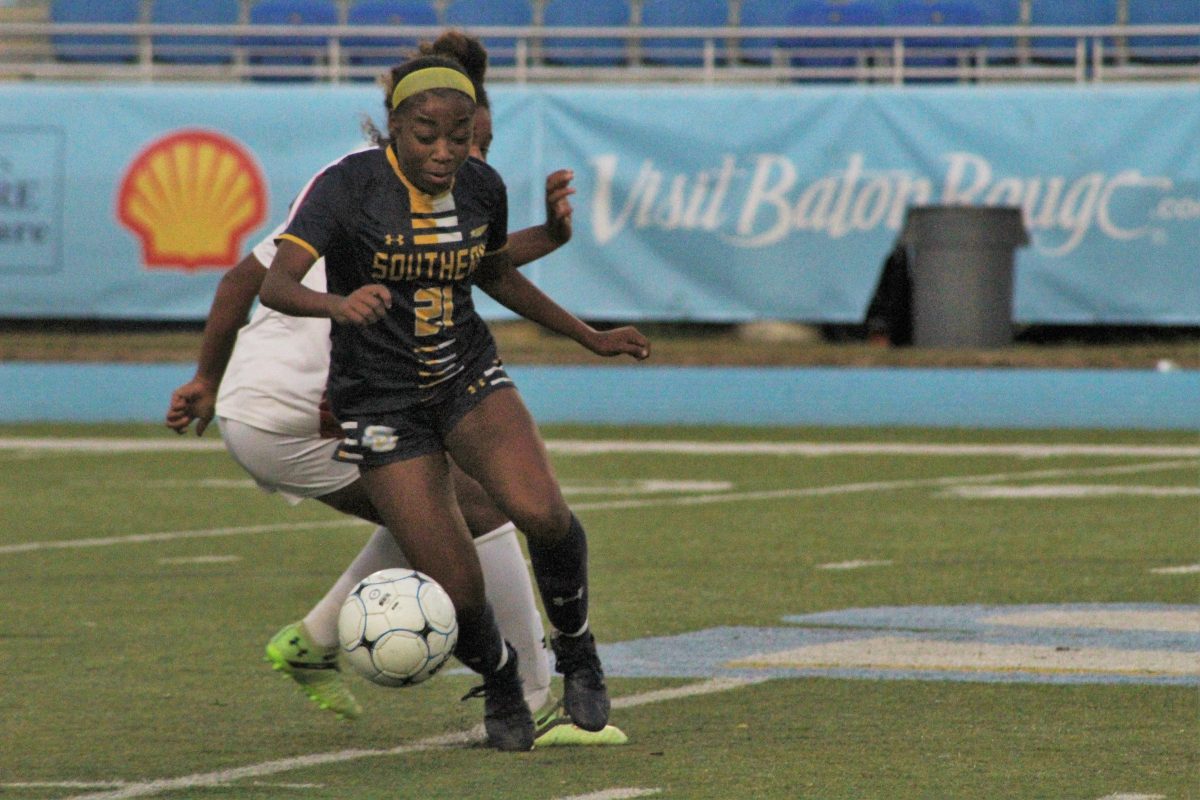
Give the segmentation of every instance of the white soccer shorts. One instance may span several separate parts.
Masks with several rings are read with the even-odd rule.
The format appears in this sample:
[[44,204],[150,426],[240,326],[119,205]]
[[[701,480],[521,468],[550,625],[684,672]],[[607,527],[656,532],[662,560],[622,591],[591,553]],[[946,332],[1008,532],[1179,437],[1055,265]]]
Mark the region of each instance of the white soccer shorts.
[[218,422],[226,448],[235,461],[248,472],[261,489],[269,493],[278,493],[292,506],[307,498],[317,498],[348,486],[359,478],[358,466],[333,460],[333,454],[341,440],[332,438],[308,437],[270,432],[232,419],[218,416]]

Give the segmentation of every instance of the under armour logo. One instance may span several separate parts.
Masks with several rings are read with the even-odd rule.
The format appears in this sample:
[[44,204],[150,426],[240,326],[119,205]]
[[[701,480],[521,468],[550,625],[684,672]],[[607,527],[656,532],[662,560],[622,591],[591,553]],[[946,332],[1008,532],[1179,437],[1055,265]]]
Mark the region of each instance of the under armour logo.
[[404,243],[404,236],[400,234],[385,234],[385,245],[390,246],[402,246]]
[[560,607],[564,606],[566,603],[579,601],[583,600],[584,592],[582,585],[574,595],[563,597],[551,597],[553,605]]

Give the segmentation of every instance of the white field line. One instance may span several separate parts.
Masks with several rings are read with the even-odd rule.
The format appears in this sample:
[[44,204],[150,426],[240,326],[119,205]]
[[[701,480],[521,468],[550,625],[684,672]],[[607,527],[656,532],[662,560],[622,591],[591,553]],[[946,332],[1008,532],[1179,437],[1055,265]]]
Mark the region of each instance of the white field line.
[[827,563],[816,565],[816,569],[827,570],[851,570],[874,567],[891,566],[895,563],[891,560],[853,560],[849,561]]
[[[454,732],[387,749],[352,749],[298,756],[217,771],[129,784],[112,791],[72,796],[69,800],[124,800],[205,786],[218,786],[250,778],[260,778],[289,771],[373,757],[402,755],[442,748],[459,747],[481,741],[484,736],[482,724],[469,730]],[[719,678],[677,688],[614,698],[612,705],[616,708],[627,708],[657,702],[711,694],[764,682],[768,678],[740,679]]]
[[1037,444],[1033,443],[1003,444],[954,444],[867,442],[844,443],[804,442],[764,442],[579,440],[557,439],[547,441],[547,447],[553,453],[565,455],[591,455],[615,453],[679,454],[688,455],[770,455],[793,456],[896,455],[929,456],[996,456],[1030,458],[1069,456],[1200,457],[1200,446],[1176,445]]
[[167,557],[158,559],[158,563],[164,565],[212,564],[232,563],[242,560],[242,556],[231,555],[206,555],[186,557]]
[[[1008,480],[1054,478],[1088,475],[1128,474],[1178,469],[1197,465],[1193,459],[1091,468],[1054,469],[974,475],[843,484],[819,487],[708,494],[679,497],[661,497],[572,504],[575,511],[604,511],[659,507],[687,506],[720,503],[786,499],[947,486]],[[281,532],[368,524],[359,519],[346,519],[333,521],[271,524],[199,530],[187,530],[70,540],[27,542],[0,546],[0,555],[21,552],[94,547],[259,533]]]
[[[13,788],[17,789],[30,788],[92,789],[121,788],[132,784],[127,781],[24,781],[0,783],[0,789]],[[276,783],[255,781],[247,785],[272,788],[299,789],[308,789],[323,788],[325,784],[313,783]]]
[[1098,799],[1099,800],[1166,800],[1167,796],[1158,794],[1122,793],[1114,793]]
[[555,800],[627,800],[661,794],[662,790],[658,788],[621,787],[608,789],[586,794],[561,797]]
[[654,506],[684,506],[743,501],[771,500],[933,487],[940,487],[1008,480],[1072,477],[1082,475],[1112,475],[1171,470],[1197,466],[1198,461],[1181,460],[1094,468],[1054,469],[961,476],[840,484],[830,486],[728,493],[665,498],[619,500],[572,504],[576,511],[594,511],[642,508]]
[[1168,567],[1153,568],[1148,571],[1154,574],[1164,575],[1193,574],[1200,573],[1200,564],[1192,564]]
[[350,517],[338,520],[267,524],[207,529],[170,531],[128,535],[52,541],[34,541],[0,546],[0,554],[62,549],[84,548],[169,541],[194,538],[209,538],[261,533],[270,533],[369,525],[365,521]]
[[1149,486],[1094,484],[1074,485],[1064,484],[1011,486],[998,485],[988,486],[962,486],[949,488],[941,494],[971,499],[1083,499],[1118,496],[1164,497],[1185,497],[1200,496],[1200,486]]
[[[824,442],[645,441],[549,439],[546,443],[551,453],[567,456],[582,456],[615,453],[669,454],[708,456],[717,455],[770,455],[811,457],[857,455],[969,456],[1037,458],[1078,456],[1093,457],[1200,457],[1200,446],[1178,445],[1086,444],[949,444],[878,442],[828,443]],[[223,450],[221,440],[188,438],[139,439],[91,437],[69,438],[0,437],[0,450],[35,451],[53,451],[106,454],[124,452],[200,452]]]

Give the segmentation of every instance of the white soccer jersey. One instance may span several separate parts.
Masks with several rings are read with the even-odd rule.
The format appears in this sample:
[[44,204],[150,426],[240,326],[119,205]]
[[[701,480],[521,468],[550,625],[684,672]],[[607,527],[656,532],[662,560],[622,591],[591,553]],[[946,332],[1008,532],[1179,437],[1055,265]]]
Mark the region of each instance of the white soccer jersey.
[[[265,307],[259,303],[246,326],[241,328],[218,392],[216,414],[271,432],[300,436],[319,436],[318,406],[324,392],[330,364],[330,320],[325,318],[293,317]],[[259,262],[269,268],[277,250],[275,239],[286,227],[292,215],[289,211],[289,218],[255,246],[252,252]],[[326,292],[325,262],[323,258],[316,261],[301,283],[314,291]],[[327,165],[308,181],[292,205],[293,212],[317,177],[331,165]]]
[[[330,362],[330,320],[323,318],[289,316],[258,304],[249,321],[240,331],[219,389],[216,408],[217,415],[242,422],[263,430],[299,436],[317,436],[319,427],[318,406],[325,388]],[[282,225],[254,248],[253,253],[262,264],[269,266],[274,257],[276,246],[273,238],[286,227]],[[326,290],[324,262],[321,258],[301,281],[307,288],[322,292]]]

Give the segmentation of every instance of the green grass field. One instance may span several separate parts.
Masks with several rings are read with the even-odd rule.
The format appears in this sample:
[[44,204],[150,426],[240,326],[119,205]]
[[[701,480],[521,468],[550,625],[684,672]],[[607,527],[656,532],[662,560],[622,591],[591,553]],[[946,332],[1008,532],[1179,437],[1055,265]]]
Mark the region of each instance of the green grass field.
[[[351,679],[368,713],[349,724],[317,709],[261,661],[262,645],[279,626],[303,615],[371,532],[313,502],[293,508],[254,489],[210,433],[204,450],[155,426],[0,425],[0,705],[0,798],[224,798],[354,800],[410,798],[802,798],[820,800],[1200,799],[1200,442],[1190,433],[821,429],[547,427],[558,475],[591,537],[593,627],[605,650],[616,722],[631,736],[628,746],[500,754],[481,748],[468,735],[482,719],[482,703],[457,700],[475,681],[456,671],[410,689],[385,689]],[[942,618],[908,617],[867,632],[877,648],[818,646],[800,635],[839,641],[859,623],[839,615],[822,625],[802,615],[882,608],[1028,606],[1027,613],[1077,612],[1072,629],[1012,620],[983,645]],[[668,668],[636,669],[628,648],[660,658]],[[568,442],[617,442],[621,447],[566,446]],[[916,650],[887,650],[896,641],[916,642]],[[84,450],[80,439],[111,439]],[[1120,634],[1147,637],[1134,648]]]

